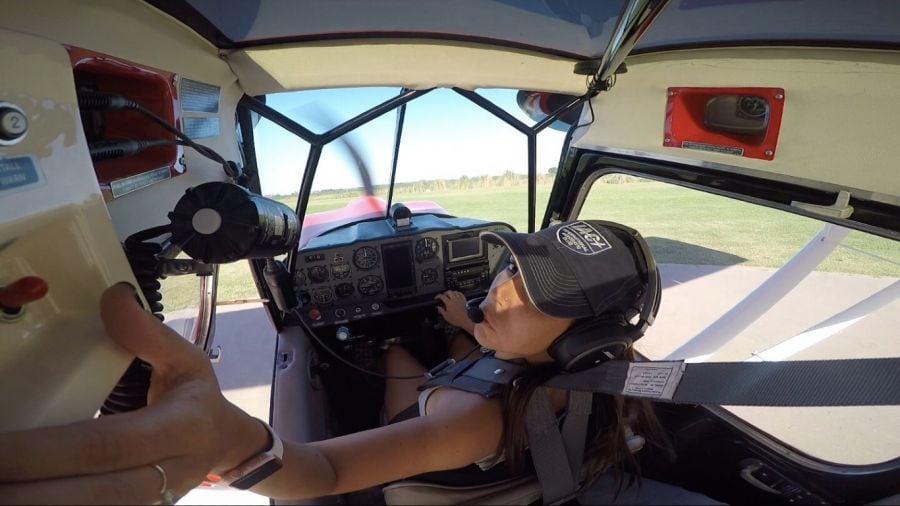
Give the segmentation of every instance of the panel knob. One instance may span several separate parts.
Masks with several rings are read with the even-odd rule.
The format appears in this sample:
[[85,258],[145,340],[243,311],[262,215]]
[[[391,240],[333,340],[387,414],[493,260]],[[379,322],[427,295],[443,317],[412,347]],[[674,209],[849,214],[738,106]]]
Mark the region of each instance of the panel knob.
[[0,105],[0,140],[12,142],[21,139],[26,134],[28,127],[28,119],[22,111],[16,108],[6,105]]
[[28,276],[20,279],[6,286],[0,288],[0,319],[8,322],[17,320],[24,316],[23,307],[27,304],[43,298],[48,292],[49,288],[47,283],[44,279],[33,276]]

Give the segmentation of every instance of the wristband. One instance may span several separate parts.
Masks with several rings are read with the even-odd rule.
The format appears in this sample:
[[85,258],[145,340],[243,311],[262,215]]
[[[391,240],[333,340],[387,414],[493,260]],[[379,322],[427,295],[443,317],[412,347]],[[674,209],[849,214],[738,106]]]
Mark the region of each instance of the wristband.
[[257,484],[283,467],[283,444],[281,440],[270,426],[264,422],[260,421],[267,431],[271,444],[268,449],[246,460],[234,468],[222,473],[220,483],[237,489],[246,490]]

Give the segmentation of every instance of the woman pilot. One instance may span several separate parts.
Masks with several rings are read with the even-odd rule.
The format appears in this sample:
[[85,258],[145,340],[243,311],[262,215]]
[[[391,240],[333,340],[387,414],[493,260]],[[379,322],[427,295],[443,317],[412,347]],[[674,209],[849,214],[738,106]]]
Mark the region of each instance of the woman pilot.
[[[282,442],[269,426],[224,400],[206,355],[141,309],[129,284],[118,284],[105,291],[101,301],[101,313],[108,335],[154,367],[146,409],[68,425],[0,435],[0,503],[67,503],[82,502],[171,503],[213,473],[232,485],[274,498],[296,499],[341,494],[429,472],[452,470],[477,464],[480,469],[489,469],[501,462],[510,472],[522,467],[527,444],[523,412],[532,393],[546,379],[571,365],[565,337],[599,321],[614,332],[637,339],[644,328],[634,323],[634,315],[659,301],[649,288],[656,269],[642,238],[631,229],[607,222],[581,221],[557,225],[532,234],[483,233],[484,240],[505,244],[511,252],[511,263],[497,275],[480,307],[484,319],[470,328],[479,345],[494,352],[492,358],[526,366],[523,374],[496,396],[486,396],[450,386],[417,391],[420,381],[388,380],[385,409],[390,418],[407,411],[402,420],[378,428],[312,443]],[[632,429],[652,441],[663,441],[659,426],[648,403],[598,394],[584,460],[588,483],[609,467],[634,469],[635,461],[625,439]],[[393,347],[385,361],[388,375],[425,372],[402,348]],[[462,324],[462,298],[445,295],[447,309],[442,311],[451,323]],[[559,414],[565,410],[566,392],[549,390],[550,403]],[[617,358],[632,359],[630,340],[614,352]]]

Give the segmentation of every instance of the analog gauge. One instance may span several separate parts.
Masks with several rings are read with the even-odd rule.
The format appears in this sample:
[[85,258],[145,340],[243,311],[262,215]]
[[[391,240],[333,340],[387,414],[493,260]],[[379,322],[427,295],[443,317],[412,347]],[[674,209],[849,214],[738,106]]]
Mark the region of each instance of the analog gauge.
[[381,292],[384,287],[382,279],[378,276],[374,275],[368,275],[361,278],[358,282],[357,287],[361,295],[370,296],[375,295]]
[[438,252],[438,243],[436,239],[430,237],[426,237],[417,241],[415,247],[415,255],[418,262],[422,262],[435,257]]
[[312,267],[308,269],[308,277],[312,283],[319,283],[323,282],[327,280],[329,276],[329,272],[327,266],[318,265]]
[[338,298],[344,298],[350,296],[354,293],[354,287],[352,283],[341,283],[335,286],[335,292]]
[[329,304],[333,301],[334,295],[330,288],[320,288],[313,291],[312,295],[315,302],[321,305],[325,305]]
[[351,268],[350,264],[345,262],[337,263],[332,265],[331,272],[334,279],[344,279],[348,277],[351,273]]
[[377,250],[373,247],[365,246],[356,250],[353,255],[353,262],[360,270],[369,270],[373,268],[377,265],[379,257]]
[[307,278],[305,272],[301,269],[296,272],[295,276],[295,280],[296,284],[300,287],[305,286],[307,282]]
[[434,284],[437,281],[438,275],[436,268],[427,268],[422,271],[421,276],[421,280],[424,285]]

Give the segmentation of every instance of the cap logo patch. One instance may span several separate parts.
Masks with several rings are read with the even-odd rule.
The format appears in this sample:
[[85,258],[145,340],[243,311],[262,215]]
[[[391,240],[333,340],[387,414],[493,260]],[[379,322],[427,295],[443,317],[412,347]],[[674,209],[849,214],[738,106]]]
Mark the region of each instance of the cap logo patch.
[[609,242],[591,225],[583,221],[579,221],[564,226],[558,229],[556,235],[559,242],[568,249],[578,254],[585,255],[594,255],[613,248]]

